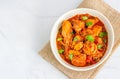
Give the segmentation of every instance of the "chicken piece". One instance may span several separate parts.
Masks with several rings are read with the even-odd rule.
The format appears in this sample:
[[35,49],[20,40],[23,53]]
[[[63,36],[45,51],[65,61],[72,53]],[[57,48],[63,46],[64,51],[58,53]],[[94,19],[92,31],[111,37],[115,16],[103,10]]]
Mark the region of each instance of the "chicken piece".
[[70,44],[71,41],[72,43],[72,35],[71,34],[72,30],[72,26],[70,22],[66,20],[65,20],[62,25],[62,35],[64,38],[64,43],[68,45]]
[[93,34],[93,30],[89,28],[85,29],[84,29],[81,34],[82,36],[91,35]]
[[70,60],[70,56],[68,55],[72,54],[73,56],[77,56],[81,54],[79,53],[81,52],[73,50],[69,50],[65,55],[66,59],[69,60]]
[[87,28],[92,28],[93,24],[94,25],[99,21],[98,18],[94,18],[96,19],[90,19],[86,20],[86,25],[89,27]]
[[72,55],[76,56],[80,55],[80,52],[78,51],[73,50],[69,50],[69,54],[74,54]]
[[97,52],[92,55],[93,59],[100,59],[103,55],[103,53],[99,51],[95,51]]
[[98,25],[95,25],[93,28],[93,34],[94,36],[98,36],[101,31],[102,31],[102,27]]
[[76,32],[77,33],[79,33],[85,26],[85,22],[78,20],[72,20],[73,28]]
[[72,33],[71,35],[72,30],[72,26],[70,22],[66,20],[65,20],[62,25],[62,34],[64,43],[65,51],[64,53],[66,57],[66,59],[69,59],[67,57],[69,54],[69,52],[68,51],[72,42]]
[[77,38],[77,41],[83,41],[83,39],[80,35],[76,35],[75,38]]
[[74,46],[74,50],[75,50],[79,51],[83,46],[83,42],[79,42]]
[[71,63],[75,66],[81,67],[86,65],[86,54],[81,54],[78,56],[74,56],[71,62]]
[[79,36],[81,35],[76,35],[73,39],[72,43],[71,48],[74,48],[74,46],[77,42],[82,41],[83,41],[83,37]]
[[96,54],[97,49],[97,45],[93,42],[86,41],[84,44],[83,50],[85,54],[90,55],[94,54],[95,52]]

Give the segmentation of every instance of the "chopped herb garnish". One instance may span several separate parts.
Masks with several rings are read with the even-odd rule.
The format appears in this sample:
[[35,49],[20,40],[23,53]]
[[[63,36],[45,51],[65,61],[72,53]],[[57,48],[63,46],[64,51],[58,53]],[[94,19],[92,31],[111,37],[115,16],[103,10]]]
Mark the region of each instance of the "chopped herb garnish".
[[65,52],[64,51],[63,49],[59,49],[58,52],[59,53],[61,54]]
[[105,43],[107,43],[107,40],[105,39],[102,41]]
[[92,35],[87,35],[86,38],[88,41],[94,42],[94,39]]
[[94,23],[91,22],[86,22],[86,26],[90,26]]
[[97,48],[100,49],[103,47],[101,44],[98,44]]
[[87,16],[83,16],[82,19],[83,20],[87,20],[89,18]]
[[69,54],[70,61],[71,59],[72,61],[73,55],[74,54]]
[[64,39],[60,37],[56,39],[58,40],[56,41],[62,41]]
[[73,41],[78,41],[78,38],[76,37],[74,37]]
[[101,32],[98,36],[102,38],[103,37],[108,34],[106,33],[108,32]]

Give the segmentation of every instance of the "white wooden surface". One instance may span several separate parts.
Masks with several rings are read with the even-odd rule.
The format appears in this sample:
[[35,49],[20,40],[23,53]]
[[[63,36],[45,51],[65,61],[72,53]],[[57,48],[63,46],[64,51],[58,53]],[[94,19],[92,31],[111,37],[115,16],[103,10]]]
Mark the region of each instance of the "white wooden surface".
[[[47,62],[41,58],[38,54],[38,52],[44,45],[49,39],[52,26],[59,16],[68,11],[77,7],[82,0],[33,0],[0,0],[0,79],[68,79],[67,77]],[[120,47],[118,47],[114,54],[111,57],[95,78],[96,79],[116,79],[120,78],[120,74],[119,76],[120,70]],[[120,11],[120,4],[119,6],[120,1],[118,0],[105,0],[105,2],[109,4],[114,8]]]

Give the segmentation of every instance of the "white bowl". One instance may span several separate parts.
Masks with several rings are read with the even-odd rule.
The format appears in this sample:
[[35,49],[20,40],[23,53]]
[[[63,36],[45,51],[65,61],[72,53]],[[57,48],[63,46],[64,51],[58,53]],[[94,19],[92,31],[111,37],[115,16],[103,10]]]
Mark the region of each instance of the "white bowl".
[[[55,57],[59,62],[60,63],[64,66],[70,69],[77,71],[84,71],[92,69],[97,67],[105,61],[108,57],[109,56],[113,46],[114,42],[114,34],[112,26],[107,18],[101,13],[95,10],[86,8],[81,8],[79,9],[75,9],[70,11],[66,13],[61,16],[60,17],[55,23],[52,29],[50,39],[51,48],[53,53]],[[63,21],[64,20],[65,20],[76,15],[77,14],[84,14],[87,13],[94,16],[98,17],[104,24],[108,33],[108,47],[103,57],[102,57],[100,61],[95,64],[89,66],[81,67],[77,67],[70,64],[63,60],[60,56],[57,50],[56,42],[56,38],[58,31],[61,26],[61,24]]]

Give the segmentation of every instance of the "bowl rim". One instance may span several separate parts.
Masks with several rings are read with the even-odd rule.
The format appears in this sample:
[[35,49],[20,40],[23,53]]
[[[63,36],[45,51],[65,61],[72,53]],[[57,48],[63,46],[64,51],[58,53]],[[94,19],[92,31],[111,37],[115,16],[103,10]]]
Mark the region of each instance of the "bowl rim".
[[[85,8],[77,8],[79,9],[74,9],[69,11],[65,13],[57,19],[53,26],[50,36],[50,44],[52,51],[52,52],[54,56],[60,64],[64,65],[63,66],[72,70],[79,71],[85,71],[90,70],[97,67],[101,64],[107,59],[110,54],[111,51],[113,47],[114,41],[114,32],[111,24],[109,20],[101,13],[100,12],[93,9]],[[90,10],[96,13],[104,18],[108,24],[110,28],[112,36],[111,41],[111,48],[110,46],[109,50],[107,48],[106,52],[107,50],[108,50],[106,57],[105,55],[104,59],[102,59],[98,62],[95,64],[89,66],[81,67],[72,66],[72,67],[68,65],[70,63],[68,63],[62,59],[61,61],[58,57],[60,57],[61,58],[58,52],[54,51],[58,49],[55,47],[53,46],[55,46],[54,43],[55,42],[56,45],[56,38],[54,42],[53,40],[52,42],[53,38],[54,36],[55,38],[57,37],[52,35],[54,35],[54,31],[57,30],[55,29],[59,27],[59,25],[57,25],[61,20],[60,19],[66,16],[75,11],[79,11],[80,10]],[[74,16],[76,15],[75,13]],[[107,27],[106,25],[105,27]],[[88,13],[89,15],[89,12]]]

